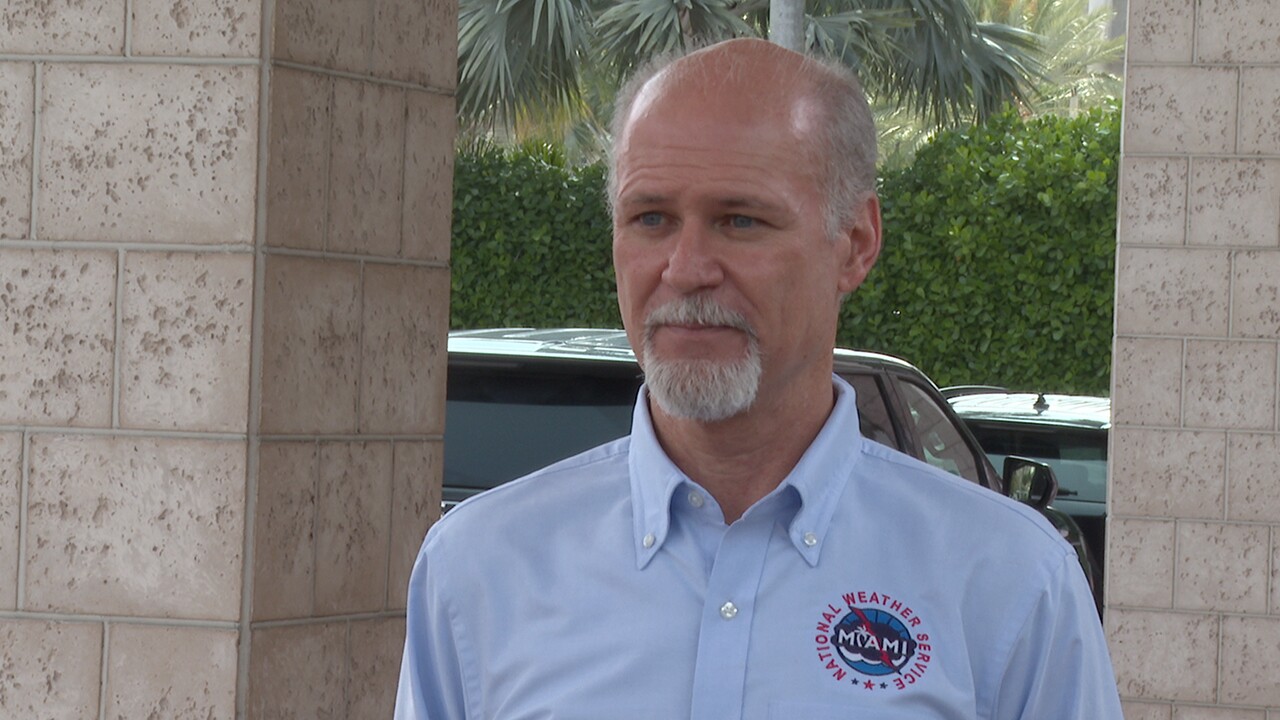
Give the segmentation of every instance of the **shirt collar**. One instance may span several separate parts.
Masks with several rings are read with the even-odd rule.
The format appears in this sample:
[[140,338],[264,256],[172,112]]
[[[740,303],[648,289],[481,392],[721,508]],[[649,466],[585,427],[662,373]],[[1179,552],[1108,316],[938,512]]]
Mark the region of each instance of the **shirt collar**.
[[[836,396],[835,405],[824,426],[793,469],[771,496],[792,488],[800,497],[800,506],[788,526],[788,535],[796,549],[811,567],[817,565],[830,522],[850,469],[859,457],[862,442],[854,389],[843,379],[834,375],[832,380]],[[635,405],[628,462],[633,504],[633,530],[638,567],[643,569],[662,547],[671,526],[672,495],[682,483],[692,482],[669,458],[658,443],[648,409],[647,390],[642,387]]]

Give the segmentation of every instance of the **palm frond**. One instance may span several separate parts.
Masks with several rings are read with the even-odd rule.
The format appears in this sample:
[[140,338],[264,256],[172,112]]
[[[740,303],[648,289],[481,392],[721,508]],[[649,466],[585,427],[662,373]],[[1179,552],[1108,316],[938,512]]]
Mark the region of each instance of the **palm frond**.
[[579,96],[579,70],[586,55],[593,9],[590,0],[459,0],[459,78],[458,103],[459,113],[471,125],[511,126],[520,120],[555,114],[574,104]]

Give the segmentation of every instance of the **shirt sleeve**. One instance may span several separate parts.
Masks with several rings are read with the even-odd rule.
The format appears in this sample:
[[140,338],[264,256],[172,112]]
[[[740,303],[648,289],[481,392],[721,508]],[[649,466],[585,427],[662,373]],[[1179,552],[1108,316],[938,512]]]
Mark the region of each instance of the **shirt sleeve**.
[[1000,685],[995,691],[991,717],[997,720],[1121,720],[1122,716],[1116,682],[1103,631],[1092,595],[1073,552],[1065,560],[1032,607],[1013,645]]
[[463,720],[467,717],[464,687],[464,676],[451,614],[446,599],[441,591],[440,573],[438,566],[433,576],[428,552],[430,537],[416,560],[409,584],[406,617],[406,637],[395,707],[395,720]]

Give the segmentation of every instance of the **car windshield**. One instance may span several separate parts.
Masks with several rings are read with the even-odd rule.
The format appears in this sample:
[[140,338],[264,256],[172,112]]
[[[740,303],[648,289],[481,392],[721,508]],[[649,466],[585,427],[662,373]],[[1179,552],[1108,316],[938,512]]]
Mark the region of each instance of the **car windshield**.
[[1060,485],[1059,497],[1082,501],[1103,503],[1106,499],[1107,461],[1107,431],[1079,431],[1056,428],[1040,430],[990,423],[972,423],[971,427],[996,469],[1002,468],[1005,457],[1014,455],[1044,462],[1054,469]]
[[484,489],[524,475],[595,446],[629,434],[638,380],[577,374],[518,372],[470,372],[463,368],[451,368],[449,380],[445,442],[445,486]]

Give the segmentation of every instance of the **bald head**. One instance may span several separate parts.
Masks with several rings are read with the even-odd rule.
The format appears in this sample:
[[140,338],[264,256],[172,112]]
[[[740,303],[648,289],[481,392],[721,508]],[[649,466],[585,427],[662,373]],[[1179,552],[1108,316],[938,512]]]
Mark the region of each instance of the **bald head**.
[[730,127],[766,127],[785,134],[777,142],[794,142],[814,169],[816,180],[826,188],[828,231],[834,234],[848,223],[861,197],[875,188],[875,130],[862,88],[851,72],[842,66],[830,65],[759,39],[737,39],[719,43],[673,60],[660,61],[638,72],[621,91],[613,122],[613,149],[610,165],[610,202],[616,200],[617,161],[629,142],[632,128],[643,119],[699,119],[711,135]]

